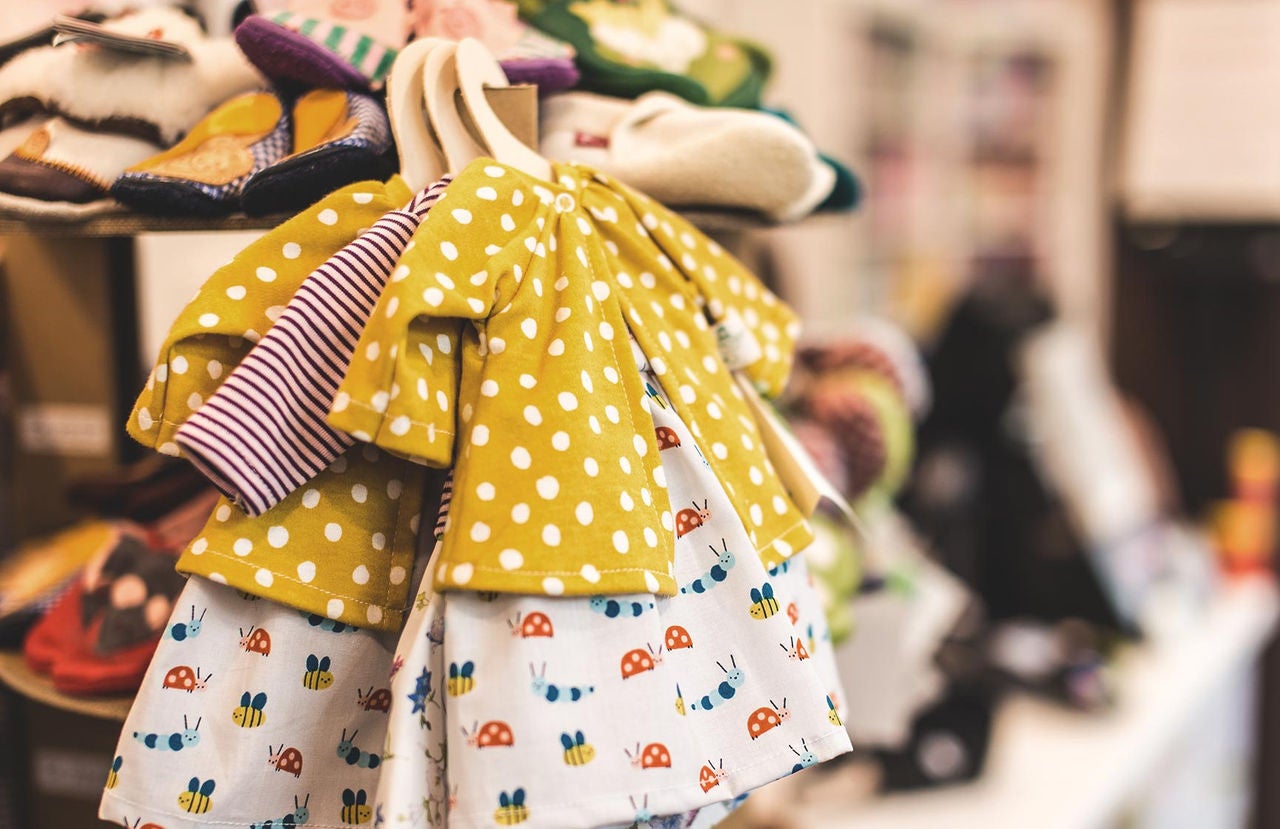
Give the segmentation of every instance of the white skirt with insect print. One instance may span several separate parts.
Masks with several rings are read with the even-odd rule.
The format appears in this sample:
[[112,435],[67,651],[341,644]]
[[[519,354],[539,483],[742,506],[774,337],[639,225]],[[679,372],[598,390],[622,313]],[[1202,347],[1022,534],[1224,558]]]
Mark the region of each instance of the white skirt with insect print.
[[719,481],[712,474],[684,423],[676,416],[654,376],[646,373],[655,428],[663,430],[662,466],[672,505],[699,504],[703,521],[677,539],[676,574],[682,593],[670,598],[636,595],[584,599],[432,591],[426,579],[397,651],[388,746],[375,806],[389,828],[522,826],[531,829],[668,824],[659,817],[713,806],[697,818],[710,823],[724,815],[725,803],[761,785],[851,750],[837,710],[842,697],[822,610],[800,555],[770,572],[760,562]]
[[100,806],[100,818],[127,826],[200,827],[338,827],[371,822],[390,705],[388,678],[395,636],[368,632],[253,597],[199,577],[192,577],[183,592],[124,726]]

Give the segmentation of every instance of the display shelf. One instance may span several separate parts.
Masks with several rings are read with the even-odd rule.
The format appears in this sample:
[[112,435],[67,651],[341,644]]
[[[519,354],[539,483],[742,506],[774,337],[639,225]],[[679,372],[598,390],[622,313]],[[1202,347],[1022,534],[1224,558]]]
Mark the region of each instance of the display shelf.
[[1199,717],[1213,716],[1211,702],[1224,685],[1255,661],[1272,635],[1280,605],[1274,583],[1267,578],[1230,583],[1215,597],[1204,618],[1183,634],[1153,645],[1128,648],[1119,658],[1115,673],[1119,699],[1115,709],[1103,715],[1081,714],[1024,696],[1012,696],[998,710],[990,753],[982,776],[974,783],[944,789],[884,796],[853,803],[839,772],[816,780],[796,809],[792,825],[828,829],[988,829],[995,827],[1035,827],[1039,829],[1088,829],[1115,824],[1125,807],[1158,775],[1161,764]]
[[[49,218],[30,218],[0,213],[0,235],[33,235],[55,237],[128,237],[146,233],[175,232],[201,232],[267,230],[290,218],[292,214],[277,214],[269,216],[255,217],[238,214],[221,218],[151,216],[119,209],[80,218],[57,219]],[[738,233],[780,226],[778,224],[744,212],[709,210],[686,210],[680,214],[705,233]],[[826,213],[813,216],[817,220],[845,214]]]
[[0,651],[0,682],[23,696],[50,707],[96,718],[124,722],[133,702],[132,696],[88,697],[76,697],[67,695],[57,690],[48,678],[34,673],[26,664],[22,654],[15,651]]

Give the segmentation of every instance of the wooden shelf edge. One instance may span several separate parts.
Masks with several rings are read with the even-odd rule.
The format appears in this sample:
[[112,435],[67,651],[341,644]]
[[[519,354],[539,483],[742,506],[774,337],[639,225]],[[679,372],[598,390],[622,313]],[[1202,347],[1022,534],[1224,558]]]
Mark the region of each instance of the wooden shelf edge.
[[53,708],[100,719],[123,722],[133,703],[133,696],[87,697],[76,697],[65,694],[56,689],[49,678],[34,673],[26,664],[20,651],[0,651],[0,682],[22,696]]

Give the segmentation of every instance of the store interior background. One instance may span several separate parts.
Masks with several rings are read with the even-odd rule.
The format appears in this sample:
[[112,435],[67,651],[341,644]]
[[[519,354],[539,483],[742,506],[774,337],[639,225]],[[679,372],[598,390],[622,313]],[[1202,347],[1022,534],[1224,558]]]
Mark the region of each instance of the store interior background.
[[[867,314],[901,325],[943,379],[921,428],[919,463],[899,506],[924,519],[921,544],[967,584],[987,620],[1038,618],[1060,633],[1063,619],[1084,616],[1102,662],[1088,681],[1105,683],[1104,701],[1088,706],[1047,682],[982,681],[974,731],[991,737],[933,743],[948,782],[923,778],[881,793],[887,762],[930,766],[875,745],[851,762],[810,770],[754,797],[733,821],[735,827],[1144,827],[1280,827],[1280,654],[1270,645],[1278,604],[1265,574],[1272,569],[1274,476],[1256,523],[1239,530],[1223,503],[1241,495],[1229,448],[1241,429],[1280,429],[1280,1],[1250,0],[678,0],[686,11],[766,45],[775,61],[767,102],[789,110],[823,150],[853,167],[866,191],[858,211],[733,235],[734,248],[797,309],[814,344],[848,337]],[[256,236],[254,232],[142,235],[128,254],[136,268],[136,370],[149,366],[174,316],[203,280]],[[971,429],[1024,450],[1044,499],[988,487],[947,462],[948,429]],[[40,469],[12,465],[0,475],[9,505],[0,541],[46,530],[20,517],[22,500],[56,497],[34,485]],[[32,769],[22,753],[0,751],[0,799],[22,799],[35,778],[82,767]],[[0,35],[22,31],[57,3],[9,3]],[[951,323],[965,303],[996,339],[975,344]],[[1023,351],[1023,334],[1051,315],[1054,335],[1040,351]],[[844,660],[848,687],[900,656],[890,651],[863,666]],[[38,324],[8,307],[9,348]],[[984,393],[1017,384],[1016,399],[986,411]],[[1052,640],[1027,633],[1021,645],[1048,649]],[[1271,444],[1258,437],[1266,479]],[[1021,654],[1031,664],[1061,655]],[[0,253],[19,248],[0,237]]]

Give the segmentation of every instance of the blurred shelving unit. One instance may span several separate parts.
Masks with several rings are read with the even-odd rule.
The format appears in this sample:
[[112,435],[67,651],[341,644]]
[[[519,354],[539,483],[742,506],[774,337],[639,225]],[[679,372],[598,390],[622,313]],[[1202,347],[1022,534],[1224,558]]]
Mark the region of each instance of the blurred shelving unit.
[[[999,709],[991,748],[982,776],[972,784],[852,802],[839,771],[814,779],[792,815],[793,826],[827,829],[1021,829],[1096,829],[1119,824],[1130,808],[1143,802],[1148,786],[1177,776],[1177,763],[1203,749],[1197,737],[1207,729],[1223,734],[1238,733],[1242,724],[1226,722],[1233,716],[1248,716],[1249,705],[1222,705],[1224,698],[1253,688],[1250,678],[1280,614],[1280,599],[1273,581],[1261,578],[1231,582],[1214,598],[1203,618],[1182,634],[1125,650],[1115,668],[1119,698],[1115,709],[1103,715],[1078,714],[1022,695],[1009,698]],[[1225,823],[1221,805],[1213,816],[1181,814],[1176,825],[1148,815],[1123,826],[1243,826],[1243,813]],[[1212,770],[1232,783],[1248,779],[1248,748],[1241,757],[1224,752],[1237,767]],[[1226,810],[1247,808],[1245,803],[1226,804]],[[1208,759],[1219,760],[1223,756],[1211,751]]]

